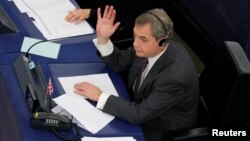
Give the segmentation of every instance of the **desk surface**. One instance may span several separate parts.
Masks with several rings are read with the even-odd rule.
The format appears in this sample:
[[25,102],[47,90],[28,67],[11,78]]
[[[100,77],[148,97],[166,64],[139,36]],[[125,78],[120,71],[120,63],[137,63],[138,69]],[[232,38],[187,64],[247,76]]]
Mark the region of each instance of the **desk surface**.
[[[34,129],[30,126],[29,120],[30,118],[30,114],[27,105],[20,88],[19,84],[12,66],[10,65],[1,65],[0,71],[3,75],[4,79],[6,83],[6,88],[8,89],[10,102],[5,105],[1,105],[2,107],[6,107],[8,110],[5,111],[13,111],[8,116],[0,116],[0,121],[4,121],[10,125],[4,127],[4,131],[12,131],[11,136],[6,135],[8,140],[13,136],[18,136],[22,138],[15,140],[20,141],[45,141],[43,140],[52,141],[59,141],[60,139],[55,136],[52,132],[48,130],[44,130]],[[90,63],[88,64],[72,64],[74,65],[66,64],[59,64],[47,65],[42,65],[43,70],[47,77],[50,75],[49,72],[52,72],[53,81],[57,81],[56,77],[63,75],[69,71],[65,70],[75,67],[76,69],[72,71],[72,75],[76,74],[80,75],[81,74],[86,74],[90,72],[95,72],[93,73],[102,72],[109,72],[111,79],[114,83],[115,87],[120,95],[125,98],[128,98],[126,91],[126,89],[121,81],[122,81],[119,75],[113,72],[107,68],[104,64],[98,63]],[[83,129],[80,130],[81,135],[90,136],[133,136],[139,141],[144,141],[143,135],[141,129],[138,125],[132,125],[125,121],[116,118],[113,121],[96,134],[94,135],[87,131]],[[1,110],[1,115],[4,115],[5,110]],[[14,126],[16,130],[11,130]],[[71,135],[70,133],[66,133],[66,135]],[[8,134],[4,132],[0,134]],[[59,71],[63,69],[65,71]],[[59,92],[56,89],[55,92]],[[11,106],[5,106],[9,104]],[[56,86],[60,84],[57,83]]]
[[[44,40],[44,38],[41,34],[39,30],[35,27],[30,18],[25,13],[21,13],[17,8],[14,3],[6,0],[0,0],[0,2],[6,11],[12,19],[16,24],[20,31],[16,33],[0,34],[0,64],[12,64],[19,55],[23,40],[25,36],[39,39]],[[97,36],[94,34],[89,34],[91,35],[86,35],[74,37],[66,38],[55,42],[61,44],[61,49],[59,53],[59,57],[56,60],[38,56],[32,54],[34,60],[38,63],[63,63],[96,62],[101,62],[100,58],[96,54],[96,50],[91,40]]]
[[[78,43],[72,44],[62,45],[57,59],[53,59],[35,55],[30,55],[32,56],[32,60],[39,64],[50,63],[83,63],[88,62],[86,63],[93,62],[103,62],[97,54],[96,48],[91,40],[88,42]],[[0,54],[0,65],[5,65],[12,64],[18,57],[21,53],[19,52],[7,52]],[[2,43],[1,42],[1,36],[0,39],[0,47]],[[16,44],[15,47],[17,47]],[[1,46],[0,49],[1,51]]]
[[[26,13],[21,13],[14,3],[13,1],[4,0],[0,0],[0,2],[3,6],[6,11],[9,15],[10,17],[16,25],[20,32],[18,32],[24,36],[27,36],[40,39],[45,39],[42,34],[36,27],[33,23],[33,19],[29,17]],[[74,0],[70,0],[74,3],[72,4],[76,4]],[[78,36],[81,37],[83,36]],[[72,41],[67,41],[70,42]]]
[[[14,141],[41,141],[48,140],[58,141],[61,140],[57,138],[51,131],[47,130],[39,130],[31,128],[29,121],[30,117],[30,116],[24,96],[20,88],[14,71],[12,66],[10,65],[2,65],[0,68],[0,72],[1,72],[5,81],[6,85],[5,90],[6,88],[8,92],[9,93],[4,96],[8,96],[9,101],[4,103],[0,102],[1,106],[1,107],[5,107],[6,111],[0,111],[2,112],[0,117],[2,122],[3,121],[4,121],[9,124],[0,128],[4,128],[5,129],[0,132],[1,134],[1,138],[4,138],[4,140],[12,140],[14,136],[16,136],[20,138],[15,138]],[[2,102],[2,94],[1,96],[1,100]],[[12,131],[13,127],[15,130]],[[7,99],[6,97],[4,98]]]

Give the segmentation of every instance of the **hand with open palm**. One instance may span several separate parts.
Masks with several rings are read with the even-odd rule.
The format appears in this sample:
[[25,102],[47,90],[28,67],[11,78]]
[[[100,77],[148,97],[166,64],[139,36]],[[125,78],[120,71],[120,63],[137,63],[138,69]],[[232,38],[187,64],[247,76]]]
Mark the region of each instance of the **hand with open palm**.
[[109,39],[113,34],[116,30],[120,24],[120,22],[116,22],[114,25],[115,18],[116,16],[116,12],[113,6],[106,6],[102,17],[101,13],[101,9],[99,8],[98,7],[97,14],[98,18],[96,28],[96,32],[99,44],[105,44],[107,43]]

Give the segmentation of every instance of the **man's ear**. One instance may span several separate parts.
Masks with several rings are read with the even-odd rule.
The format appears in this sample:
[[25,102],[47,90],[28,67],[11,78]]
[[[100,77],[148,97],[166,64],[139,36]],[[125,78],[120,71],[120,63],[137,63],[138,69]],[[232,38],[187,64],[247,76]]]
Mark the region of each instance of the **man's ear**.
[[161,39],[159,39],[159,45],[160,47],[165,46],[166,46],[166,38],[165,37]]

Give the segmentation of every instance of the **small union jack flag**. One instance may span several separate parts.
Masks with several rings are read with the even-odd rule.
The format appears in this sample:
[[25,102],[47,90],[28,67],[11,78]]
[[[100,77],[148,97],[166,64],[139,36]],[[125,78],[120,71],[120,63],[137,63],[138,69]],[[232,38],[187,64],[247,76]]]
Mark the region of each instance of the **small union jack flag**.
[[47,85],[47,94],[51,95],[53,92],[54,91],[53,86],[51,79],[50,77]]

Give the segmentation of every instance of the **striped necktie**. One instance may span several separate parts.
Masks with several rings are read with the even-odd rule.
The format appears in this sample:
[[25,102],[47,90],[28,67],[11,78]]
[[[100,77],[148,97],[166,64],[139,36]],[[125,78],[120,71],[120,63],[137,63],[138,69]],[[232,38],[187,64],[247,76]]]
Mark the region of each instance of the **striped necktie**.
[[137,77],[134,83],[134,87],[133,92],[134,90],[134,95],[137,96],[139,92],[139,89],[141,81],[142,74],[146,67],[148,63],[148,59],[146,58],[143,59],[138,72]]

